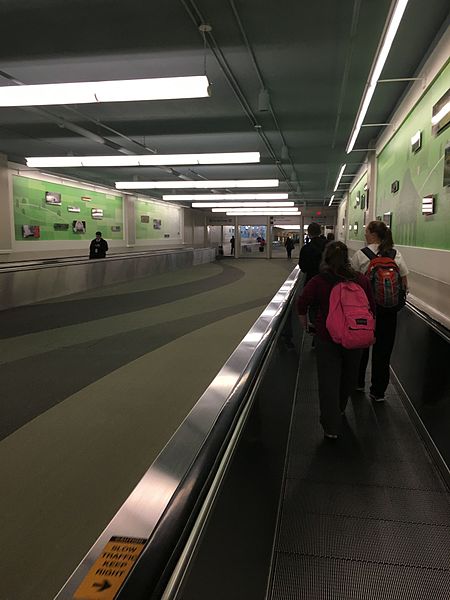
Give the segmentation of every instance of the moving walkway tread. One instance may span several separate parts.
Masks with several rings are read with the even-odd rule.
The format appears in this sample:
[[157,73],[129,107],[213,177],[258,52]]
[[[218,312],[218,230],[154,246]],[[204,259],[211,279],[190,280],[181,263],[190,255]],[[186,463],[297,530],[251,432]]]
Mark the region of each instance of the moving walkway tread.
[[306,337],[301,357],[298,391],[292,424],[278,530],[274,545],[274,556],[268,596],[271,600],[410,599],[414,598],[439,600],[450,599],[450,504],[448,491],[407,414],[400,397],[394,386],[389,385],[385,403],[373,403],[362,393],[356,393],[347,406],[341,436],[337,441],[325,440],[319,423],[318,392],[314,351],[310,347],[310,339]]

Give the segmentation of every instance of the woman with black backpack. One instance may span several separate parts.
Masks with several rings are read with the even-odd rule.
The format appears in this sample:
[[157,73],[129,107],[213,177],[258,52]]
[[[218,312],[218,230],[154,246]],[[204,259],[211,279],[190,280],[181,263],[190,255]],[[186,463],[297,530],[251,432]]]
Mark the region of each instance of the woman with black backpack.
[[[407,280],[408,270],[405,262],[400,253],[395,249],[391,230],[381,221],[372,221],[366,227],[365,236],[368,245],[355,253],[351,259],[351,263],[354,269],[367,275],[371,281],[372,289],[377,307],[376,314],[376,329],[375,333],[376,341],[372,350],[372,362],[371,385],[369,394],[371,399],[377,402],[383,402],[390,377],[390,359],[395,339],[398,312],[405,304],[407,289]],[[369,348],[363,352],[360,366],[357,391],[365,391],[365,377],[369,356]]]

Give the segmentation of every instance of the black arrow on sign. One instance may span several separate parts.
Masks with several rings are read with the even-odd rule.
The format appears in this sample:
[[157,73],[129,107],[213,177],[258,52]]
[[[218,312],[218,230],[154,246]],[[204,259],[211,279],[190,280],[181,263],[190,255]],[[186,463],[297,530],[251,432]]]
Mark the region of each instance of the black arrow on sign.
[[102,582],[104,583],[95,583],[94,582],[93,587],[99,587],[98,592],[100,592],[104,591],[112,586],[112,584],[110,584],[106,579]]

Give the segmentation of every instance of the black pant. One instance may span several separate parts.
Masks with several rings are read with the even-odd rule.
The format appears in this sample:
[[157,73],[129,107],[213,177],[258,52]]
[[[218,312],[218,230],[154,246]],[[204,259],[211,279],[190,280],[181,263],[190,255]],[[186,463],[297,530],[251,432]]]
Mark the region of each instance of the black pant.
[[347,350],[338,344],[316,337],[316,349],[320,407],[320,421],[326,433],[338,434],[341,421],[341,413],[345,410],[350,394],[356,388],[358,369],[361,359],[361,350]]
[[[370,393],[379,398],[383,397],[388,386],[390,377],[390,359],[395,339],[397,322],[397,312],[386,313],[381,313],[377,312],[375,338],[376,336],[376,342],[372,348],[372,369]],[[365,382],[365,375],[369,357],[369,349],[365,349],[363,353],[361,360],[358,379],[358,387],[363,387]]]
[[291,258],[292,250],[293,249],[286,248],[287,256],[289,258]]

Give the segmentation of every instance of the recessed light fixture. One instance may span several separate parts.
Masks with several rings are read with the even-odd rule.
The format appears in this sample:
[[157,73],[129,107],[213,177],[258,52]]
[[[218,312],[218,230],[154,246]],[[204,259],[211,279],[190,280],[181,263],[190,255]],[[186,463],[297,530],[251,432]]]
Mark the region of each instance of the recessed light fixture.
[[115,183],[116,188],[121,189],[197,189],[234,188],[248,188],[271,187],[279,187],[279,179],[261,179],[259,180],[211,180],[179,181],[121,181]]
[[192,98],[209,97],[209,83],[207,77],[203,76],[176,77],[86,82],[48,84],[28,85],[9,85],[0,87],[0,106],[4,107],[27,106],[59,105],[97,103]]
[[348,154],[352,151],[368,109],[378,81],[384,66],[399,26],[409,0],[397,0],[396,4],[391,13],[384,31],[383,38],[373,64],[369,77],[352,130],[346,150]]
[[181,194],[163,195],[163,200],[170,201],[170,200],[183,201],[205,201],[228,200],[271,200],[288,200],[288,193],[263,193],[249,194],[229,193],[227,194],[191,194],[185,195]]
[[278,202],[262,202],[201,202],[197,203],[195,202],[191,204],[191,208],[204,208],[221,209],[226,210],[229,208],[244,208],[248,207],[251,208],[278,207],[294,207],[294,201]]
[[256,163],[260,162],[260,152],[235,152],[232,153],[176,154],[163,155],[153,154],[149,155],[107,156],[84,156],[76,157],[72,156],[46,157],[26,157],[27,166],[33,168],[38,168],[53,167],[57,168],[74,167],[118,167],[122,166],[133,167],[137,166],[180,165],[221,164],[233,164]]

